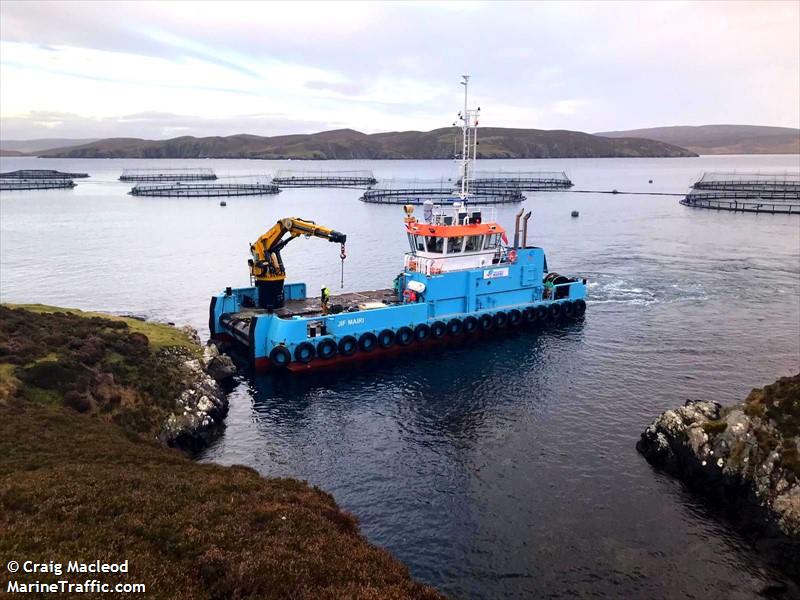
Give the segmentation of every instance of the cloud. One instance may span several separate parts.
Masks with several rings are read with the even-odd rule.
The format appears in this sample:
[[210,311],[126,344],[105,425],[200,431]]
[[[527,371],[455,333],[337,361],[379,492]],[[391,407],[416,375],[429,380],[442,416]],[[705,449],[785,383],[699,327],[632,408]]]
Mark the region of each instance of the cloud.
[[575,115],[581,107],[587,104],[586,100],[576,99],[565,99],[563,100],[559,100],[553,103],[552,108],[553,112],[560,115]]
[[297,133],[310,133],[344,127],[342,123],[334,122],[300,120],[285,115],[264,113],[215,118],[152,111],[133,114],[96,118],[70,113],[34,111],[21,116],[2,119],[2,139],[33,139],[45,137],[76,138],[135,137],[149,139],[165,139],[182,135],[205,136],[222,136],[240,133],[269,136]]
[[[367,3],[17,2],[0,2],[0,126],[21,131],[28,121],[31,133],[55,126],[27,118],[32,114],[55,113],[70,114],[69,125],[128,131],[137,124],[149,131],[207,131],[238,126],[282,130],[284,124],[339,124],[368,132],[392,129],[430,129],[449,124],[461,104],[459,75],[472,73],[471,95],[483,110],[482,125],[592,131],[673,124],[740,123],[800,126],[800,4],[795,2],[679,3],[493,2]],[[175,114],[176,123],[158,125],[155,120],[116,123],[122,114]],[[273,123],[241,116],[259,114],[279,115]]]

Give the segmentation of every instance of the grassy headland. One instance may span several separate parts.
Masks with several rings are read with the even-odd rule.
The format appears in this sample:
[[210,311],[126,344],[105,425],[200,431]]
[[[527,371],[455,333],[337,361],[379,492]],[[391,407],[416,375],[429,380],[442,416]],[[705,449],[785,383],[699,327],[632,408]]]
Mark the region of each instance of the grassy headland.
[[[304,483],[288,479],[265,479],[249,468],[198,464],[152,440],[154,433],[180,391],[177,358],[197,351],[189,339],[172,327],[45,307],[11,308],[0,305],[0,556],[5,561],[130,561],[129,575],[102,576],[107,583],[134,582],[147,584],[147,598],[441,598],[434,589],[411,581],[407,569],[387,552],[368,543],[359,533],[356,519],[340,510],[331,496]],[[57,581],[58,576],[38,575],[21,576],[17,580]],[[9,576],[6,572],[0,582],[4,590]]]

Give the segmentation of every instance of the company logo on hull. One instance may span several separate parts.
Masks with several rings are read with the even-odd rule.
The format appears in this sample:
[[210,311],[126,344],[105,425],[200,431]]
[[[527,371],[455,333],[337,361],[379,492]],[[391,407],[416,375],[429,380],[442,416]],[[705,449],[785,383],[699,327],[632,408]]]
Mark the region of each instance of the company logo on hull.
[[507,268],[503,268],[488,270],[483,272],[483,279],[492,279],[505,277],[509,277],[509,268],[505,267]]

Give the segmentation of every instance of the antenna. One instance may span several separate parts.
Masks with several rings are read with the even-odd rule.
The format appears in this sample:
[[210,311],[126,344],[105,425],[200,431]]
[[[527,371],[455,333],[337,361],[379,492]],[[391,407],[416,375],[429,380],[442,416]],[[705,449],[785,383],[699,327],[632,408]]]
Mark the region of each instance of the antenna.
[[468,86],[470,75],[462,75],[462,81],[460,82],[464,87],[464,109],[458,116],[462,123],[461,183],[459,196],[463,206],[471,194],[469,188],[469,182],[472,176],[474,165],[476,158],[477,136],[478,117],[481,109],[468,109]]

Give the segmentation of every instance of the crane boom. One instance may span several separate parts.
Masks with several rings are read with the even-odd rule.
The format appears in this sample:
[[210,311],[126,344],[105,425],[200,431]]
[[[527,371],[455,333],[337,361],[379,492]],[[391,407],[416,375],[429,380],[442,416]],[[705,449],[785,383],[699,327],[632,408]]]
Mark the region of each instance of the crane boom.
[[281,219],[250,246],[252,258],[248,261],[251,276],[254,280],[259,293],[259,307],[268,309],[279,308],[285,304],[283,290],[286,273],[280,252],[287,244],[301,235],[317,237],[341,244],[341,255],[343,261],[346,235],[313,222],[293,217]]

